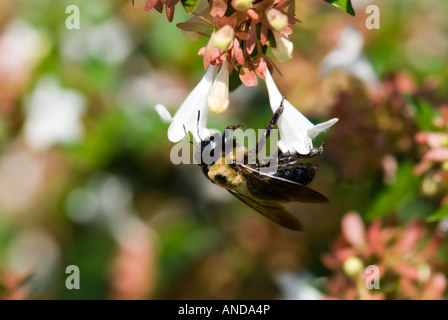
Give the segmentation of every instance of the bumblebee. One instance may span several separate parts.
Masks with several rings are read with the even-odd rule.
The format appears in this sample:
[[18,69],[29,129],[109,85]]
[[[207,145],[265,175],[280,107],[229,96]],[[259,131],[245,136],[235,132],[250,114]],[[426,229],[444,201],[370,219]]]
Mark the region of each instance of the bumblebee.
[[[299,231],[303,231],[303,225],[296,217],[286,210],[281,203],[292,202],[317,203],[325,203],[329,201],[326,197],[308,186],[314,178],[318,165],[302,162],[323,152],[323,147],[312,148],[311,152],[307,155],[302,155],[298,153],[278,153],[276,165],[271,172],[265,172],[266,164],[259,161],[256,156],[256,161],[252,164],[248,160],[250,155],[257,155],[264,146],[273,129],[284,109],[283,102],[274,114],[270,122],[265,128],[262,136],[253,150],[249,150],[237,143],[235,138],[228,137],[229,129],[233,130],[242,126],[228,126],[222,134],[215,134],[200,142],[195,156],[205,175],[212,182],[225,189],[234,196],[270,220],[286,228]],[[203,155],[206,154],[210,155],[213,161],[205,161]],[[231,148],[225,148],[231,143]],[[227,154],[224,150],[230,150]]]

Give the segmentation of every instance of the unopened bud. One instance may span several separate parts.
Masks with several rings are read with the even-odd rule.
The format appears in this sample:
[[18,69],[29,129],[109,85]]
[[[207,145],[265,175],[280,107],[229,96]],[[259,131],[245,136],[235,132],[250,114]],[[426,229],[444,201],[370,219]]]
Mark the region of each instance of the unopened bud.
[[234,8],[238,11],[245,11],[252,7],[254,0],[232,0],[231,5],[232,3],[233,8]]
[[224,62],[214,81],[211,89],[207,99],[208,106],[210,111],[216,114],[219,114],[226,110],[229,104],[229,75],[228,64],[225,60]]
[[419,279],[423,282],[424,282],[428,281],[431,276],[431,270],[430,266],[426,263],[422,262],[417,267]]
[[343,269],[346,274],[353,277],[359,275],[363,269],[363,263],[361,259],[357,257],[353,256],[346,259],[343,264]]
[[286,14],[285,14],[279,10],[272,8],[265,10],[265,14],[270,24],[274,30],[279,31],[283,29],[288,26],[288,18]]
[[225,50],[228,48],[234,37],[234,32],[233,28],[229,25],[226,25],[221,28],[212,34],[210,41],[212,46],[221,50]]
[[293,50],[293,43],[289,40],[287,35],[284,35],[277,32],[273,32],[276,43],[276,48],[272,48],[272,52],[278,61],[281,62],[287,61],[291,59],[292,58]]
[[439,189],[438,183],[434,180],[434,176],[430,175],[431,176],[426,176],[423,181],[421,188],[422,193],[426,196],[432,196],[436,195]]

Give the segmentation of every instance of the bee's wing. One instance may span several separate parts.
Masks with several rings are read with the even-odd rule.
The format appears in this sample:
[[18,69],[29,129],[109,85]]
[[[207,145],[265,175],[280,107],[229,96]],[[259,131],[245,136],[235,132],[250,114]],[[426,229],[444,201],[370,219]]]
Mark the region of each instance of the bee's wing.
[[289,229],[300,231],[304,230],[301,222],[294,216],[292,214],[285,210],[283,205],[276,201],[270,200],[259,199],[254,197],[250,194],[248,194],[246,186],[237,190],[228,190],[230,193],[267,218],[280,225]]
[[324,203],[330,202],[325,196],[314,190],[302,184],[284,178],[278,177],[264,173],[249,166],[241,163],[239,166],[246,180],[248,191],[256,198],[263,199],[286,202]]
[[239,168],[244,176],[245,182],[237,190],[227,190],[233,195],[260,213],[267,218],[289,229],[300,231],[304,229],[302,224],[295,216],[288,212],[280,202],[311,202],[318,203],[329,202],[326,197],[306,186],[296,182],[264,173],[256,169],[244,164],[239,164]]

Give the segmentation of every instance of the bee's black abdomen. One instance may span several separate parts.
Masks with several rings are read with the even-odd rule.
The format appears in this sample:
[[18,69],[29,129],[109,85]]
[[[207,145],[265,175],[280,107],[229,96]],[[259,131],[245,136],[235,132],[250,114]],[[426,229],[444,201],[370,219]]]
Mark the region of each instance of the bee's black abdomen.
[[299,183],[306,186],[314,179],[317,170],[317,166],[312,164],[299,164],[301,165],[287,166],[282,167],[273,175],[275,176]]

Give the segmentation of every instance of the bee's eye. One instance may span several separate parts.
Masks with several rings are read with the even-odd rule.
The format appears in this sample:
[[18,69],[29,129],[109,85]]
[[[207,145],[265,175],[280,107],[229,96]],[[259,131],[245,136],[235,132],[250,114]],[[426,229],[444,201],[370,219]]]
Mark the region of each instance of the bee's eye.
[[208,137],[205,141],[206,146],[207,145],[213,142],[214,142],[215,138],[214,136],[212,136]]
[[208,138],[204,140],[201,142],[201,144],[202,148],[203,148],[209,145],[213,140],[213,139]]
[[209,145],[210,144],[215,142],[216,141],[214,140],[219,141],[220,137],[215,137],[215,135],[213,135],[206,138],[206,139],[202,141],[202,145],[205,146]]

